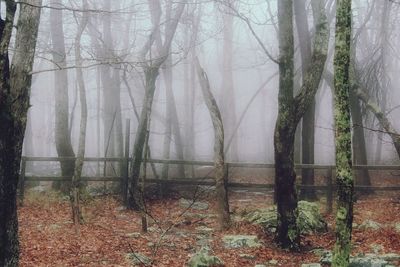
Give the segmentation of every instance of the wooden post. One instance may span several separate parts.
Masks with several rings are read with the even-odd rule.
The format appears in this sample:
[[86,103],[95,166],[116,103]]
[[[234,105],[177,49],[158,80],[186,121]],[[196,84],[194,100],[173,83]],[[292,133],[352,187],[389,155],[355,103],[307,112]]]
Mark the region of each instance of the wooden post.
[[333,167],[329,167],[327,171],[327,189],[326,202],[327,200],[326,207],[326,213],[328,214],[332,213],[333,209],[333,186],[332,182],[333,174]]
[[129,158],[130,138],[130,119],[126,119],[125,138],[125,149],[124,153],[123,170],[122,176],[123,180],[122,183],[122,187],[123,201],[126,206],[127,204],[128,187],[129,173]]
[[21,159],[21,167],[19,181],[19,191],[20,189],[19,196],[19,203],[22,207],[23,205],[25,189],[25,179],[26,163],[26,159],[27,158],[23,157]]

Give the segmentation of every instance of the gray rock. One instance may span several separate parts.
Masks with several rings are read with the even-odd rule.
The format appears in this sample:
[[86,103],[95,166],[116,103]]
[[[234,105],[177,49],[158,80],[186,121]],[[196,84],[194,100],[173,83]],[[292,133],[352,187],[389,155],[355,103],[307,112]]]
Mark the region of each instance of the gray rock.
[[152,260],[146,256],[140,253],[128,253],[126,256],[126,257],[130,262],[136,266],[144,265],[145,266],[151,266],[152,262]]
[[198,226],[200,227],[196,227],[196,232],[202,234],[210,234],[214,232],[214,229],[206,227],[207,226]]
[[187,265],[189,267],[199,267],[218,266],[222,266],[224,265],[222,261],[217,257],[212,255],[209,255],[209,251],[206,249],[202,249],[194,255],[192,256]]
[[190,200],[182,198],[179,201],[179,205],[183,208],[190,208],[196,210],[207,210],[209,207],[208,203],[204,202],[197,201],[195,202],[192,200]]
[[376,222],[372,220],[366,220],[357,228],[364,230],[378,230],[382,228],[382,226],[381,224]]
[[253,248],[261,247],[262,245],[259,241],[256,235],[224,235],[223,240],[225,248],[240,248],[244,247]]
[[385,253],[387,254],[380,255],[379,258],[380,258],[387,261],[400,261],[400,254],[392,253]]
[[278,264],[278,261],[273,259],[269,261],[268,264],[269,266],[273,266]]
[[378,254],[382,252],[383,250],[384,252],[384,247],[382,245],[378,244],[371,244],[370,246],[372,250],[373,253]]
[[307,264],[302,264],[301,267],[321,267],[321,264],[317,263],[311,263]]
[[388,263],[387,261],[377,258],[369,256],[364,256],[360,257],[351,257],[349,267],[385,267]]
[[400,223],[395,223],[394,227],[396,231],[396,232],[400,233]]
[[245,259],[252,260],[256,259],[256,256],[255,255],[247,254],[239,254],[239,257]]
[[268,267],[266,265],[262,264],[257,264],[253,267]]
[[141,233],[137,232],[132,232],[134,233],[128,233],[127,232],[126,237],[133,238],[137,238],[141,237]]

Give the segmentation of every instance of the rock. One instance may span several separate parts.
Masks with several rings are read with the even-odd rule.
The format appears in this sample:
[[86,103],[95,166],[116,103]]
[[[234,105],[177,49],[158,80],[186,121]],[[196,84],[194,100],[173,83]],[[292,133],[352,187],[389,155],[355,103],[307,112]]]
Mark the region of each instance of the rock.
[[301,267],[321,267],[321,264],[317,263],[311,263],[307,264],[302,264]]
[[126,256],[127,259],[136,266],[143,266],[141,265],[147,266],[151,266],[152,262],[152,260],[146,256],[140,253],[128,253]]
[[262,264],[257,264],[253,267],[268,267],[266,265]]
[[382,228],[382,225],[381,224],[376,222],[372,220],[365,220],[359,227],[359,229],[366,230],[380,230],[378,229]]
[[321,250],[320,253],[320,261],[322,264],[326,264],[330,265],[332,262],[332,258],[333,256],[331,251],[327,250]]
[[256,256],[248,254],[239,254],[239,257],[244,259],[253,260],[257,257]]
[[378,257],[380,258],[387,261],[400,261],[400,254],[392,253],[389,253],[381,255]]
[[366,256],[351,257],[349,267],[384,267],[389,263],[386,261],[372,256],[368,256],[364,255]]
[[395,223],[394,227],[396,231],[396,232],[400,233],[400,223]]
[[218,266],[222,266],[224,265],[222,261],[217,257],[212,255],[209,255],[209,251],[206,249],[202,249],[194,255],[192,256],[187,265],[189,267],[199,267]]
[[223,240],[225,248],[240,248],[244,247],[251,248],[257,248],[262,246],[257,237],[258,236],[252,235],[224,235]]
[[208,203],[204,202],[197,201],[195,202],[192,200],[190,200],[182,198],[179,201],[179,205],[183,208],[190,208],[196,210],[207,210],[209,207]]
[[214,229],[203,226],[198,226],[200,227],[196,227],[196,232],[200,233],[201,234],[210,234],[214,232]]
[[137,238],[141,237],[141,233],[135,232],[131,233],[127,233],[126,236],[126,237],[133,238]]
[[[309,234],[315,232],[327,232],[327,223],[324,221],[319,209],[318,205],[315,203],[304,201],[299,201],[298,205],[299,209],[299,216],[298,223],[300,230],[302,234]],[[277,224],[277,211],[275,206],[264,210],[257,210],[249,213],[244,216],[244,220],[249,221],[249,222],[262,225],[265,229],[271,232],[275,232]]]
[[273,259],[269,261],[268,264],[268,265],[273,266],[278,264],[278,261]]

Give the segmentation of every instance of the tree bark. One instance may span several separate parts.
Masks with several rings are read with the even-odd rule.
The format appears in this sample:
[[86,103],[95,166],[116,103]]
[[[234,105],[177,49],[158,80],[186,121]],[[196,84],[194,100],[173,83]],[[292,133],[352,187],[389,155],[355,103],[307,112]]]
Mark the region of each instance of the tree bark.
[[[66,55],[64,39],[63,18],[62,10],[51,8],[50,11],[50,27],[52,43],[52,50],[53,62],[61,69],[54,72],[55,104],[55,140],[57,153],[58,157],[76,157],[71,143],[71,137],[69,131],[69,107],[68,84],[68,73],[66,69]],[[73,177],[75,164],[73,158],[69,161],[60,161],[61,171],[61,175],[67,177]],[[53,182],[53,188],[59,190],[65,194],[69,194],[70,188],[70,182]],[[55,7],[59,7],[63,4],[61,0],[51,0],[51,6]]]
[[20,10],[17,25],[17,31],[15,41],[15,48],[12,62],[10,68],[8,51],[11,37],[16,9],[16,3],[10,0],[6,2],[6,14],[4,20],[0,18],[0,121],[1,128],[0,133],[0,266],[18,266],[19,258],[18,224],[17,215],[16,197],[20,163],[21,158],[24,135],[26,127],[29,104],[31,80],[31,74],[34,58],[38,29],[40,18],[40,8],[35,7],[41,5],[41,0],[25,0],[20,2]]
[[351,32],[352,28],[351,23],[351,0],[339,0],[337,4],[335,41],[334,72],[335,102],[335,126],[336,166],[337,200],[336,229],[336,241],[333,252],[333,257],[332,266],[348,266],[351,247],[351,238],[353,215],[353,193],[354,189],[352,169],[351,142],[351,126],[350,103],[350,78]]
[[[302,76],[304,77],[310,65],[312,56],[311,51],[311,40],[306,9],[306,4],[305,0],[298,0],[294,2],[295,18],[297,29],[301,59]],[[315,101],[314,99],[305,113],[302,120],[301,135],[301,151],[302,155],[301,159],[303,164],[314,164],[314,147],[315,139],[314,135],[315,119]],[[302,185],[314,185],[314,169],[302,169]],[[300,199],[315,201],[317,198],[315,190],[309,188],[305,188],[300,191]]]
[[314,47],[310,65],[303,79],[303,83],[298,94],[293,98],[293,78],[294,70],[293,57],[294,53],[293,28],[293,0],[283,0],[278,2],[279,47],[279,51],[280,55],[279,60],[279,94],[278,101],[279,107],[274,136],[275,160],[275,193],[277,202],[278,220],[276,241],[283,247],[293,250],[298,250],[300,245],[300,234],[297,225],[298,210],[297,209],[297,195],[295,185],[295,180],[296,176],[294,168],[294,143],[296,128],[300,120],[312,102],[318,89],[327,56],[329,36],[329,29],[325,13],[323,1],[318,0],[312,1],[313,9],[317,26],[313,46]]
[[[71,204],[72,210],[72,219],[75,225],[82,223],[83,219],[80,207],[80,189],[81,177],[83,165],[83,161],[85,153],[86,132],[87,120],[87,108],[86,93],[85,84],[83,76],[82,66],[81,47],[80,43],[83,32],[85,29],[88,22],[87,14],[82,13],[82,17],[79,23],[78,27],[78,31],[75,38],[75,54],[76,70],[76,74],[79,90],[79,95],[81,110],[81,116],[79,136],[79,141],[77,155],[75,163],[75,167],[74,174],[72,178],[72,183],[70,197]],[[83,0],[83,7],[87,9],[87,1]]]
[[214,143],[214,162],[215,176],[216,188],[217,204],[220,228],[225,229],[229,228],[230,224],[229,204],[228,197],[228,190],[227,188],[228,178],[225,174],[224,144],[224,129],[220,111],[213,95],[211,91],[209,81],[207,75],[201,66],[198,59],[196,58],[197,73],[204,99],[209,110],[213,125],[215,138]]

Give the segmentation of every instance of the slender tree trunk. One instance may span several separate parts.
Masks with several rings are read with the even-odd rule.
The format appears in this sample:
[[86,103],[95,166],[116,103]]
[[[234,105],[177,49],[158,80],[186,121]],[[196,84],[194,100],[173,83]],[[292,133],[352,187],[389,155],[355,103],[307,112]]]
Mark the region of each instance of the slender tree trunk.
[[[53,61],[61,68],[54,72],[55,104],[55,140],[57,153],[59,157],[75,157],[75,156],[71,142],[71,137],[69,133],[69,107],[68,84],[68,74],[66,68],[66,55],[64,39],[63,18],[62,10],[51,8],[50,11],[50,27],[52,42]],[[62,176],[68,177],[72,177],[74,172],[74,160],[66,161],[60,161],[60,163]],[[66,194],[69,194],[70,186],[70,182],[53,182],[53,188],[61,191]],[[61,0],[51,0],[51,5],[55,7],[60,7],[62,4]]]
[[[303,79],[310,65],[312,56],[311,51],[311,40],[306,9],[306,4],[305,0],[298,0],[294,2],[295,19],[296,21],[300,52],[302,64],[301,66]],[[301,137],[302,147],[301,151],[302,155],[301,159],[303,164],[314,164],[314,147],[315,139],[314,135],[315,119],[315,99],[305,113],[303,117],[301,131]],[[314,185],[314,169],[302,169],[302,185]],[[313,200],[317,199],[316,192],[312,189],[306,188],[301,190],[300,199]]]
[[[81,111],[81,116],[79,136],[79,142],[76,161],[75,162],[75,167],[74,174],[72,178],[72,183],[70,197],[71,204],[72,210],[72,218],[75,225],[82,223],[83,219],[80,207],[80,183],[83,165],[83,161],[85,153],[86,132],[87,118],[87,110],[86,93],[85,84],[83,76],[82,66],[81,47],[80,43],[83,32],[85,29],[88,22],[87,14],[82,13],[82,18],[78,26],[78,32],[75,38],[75,60],[77,68],[76,69],[76,74],[79,90],[79,95]],[[87,1],[83,0],[83,7],[87,9]]]
[[1,127],[0,134],[0,266],[18,266],[19,256],[18,225],[16,199],[17,188],[24,135],[26,129],[27,117],[29,106],[31,79],[31,73],[33,64],[40,17],[40,8],[35,7],[41,5],[41,0],[23,0],[21,6],[17,26],[17,31],[15,39],[15,45],[12,62],[10,68],[8,51],[11,37],[16,9],[16,3],[13,1],[6,1],[6,8],[5,19],[0,18],[0,123]]
[[143,152],[148,131],[148,121],[150,118],[153,100],[156,87],[156,82],[159,72],[159,65],[154,67],[147,67],[145,70],[145,93],[144,104],[142,108],[139,123],[137,130],[133,151],[133,157],[131,166],[131,170],[130,181],[128,191],[128,207],[137,211],[142,210],[143,204],[142,193],[138,185],[139,180],[140,170],[141,164],[143,160]]
[[209,110],[213,125],[215,137],[214,150],[214,166],[215,170],[216,192],[220,228],[225,229],[229,228],[230,224],[229,204],[228,197],[228,191],[227,186],[228,178],[225,174],[224,145],[224,129],[220,111],[211,90],[207,75],[200,65],[198,59],[196,59],[197,70],[203,97]]
[[353,192],[354,190],[352,168],[351,145],[351,130],[350,99],[349,95],[350,89],[350,81],[349,72],[350,68],[351,32],[352,27],[351,19],[352,15],[351,10],[351,0],[339,0],[337,4],[335,44],[334,70],[335,100],[335,104],[336,152],[336,170],[337,196],[336,233],[336,241],[333,252],[333,257],[332,266],[348,266],[351,249],[351,238],[353,215]]

